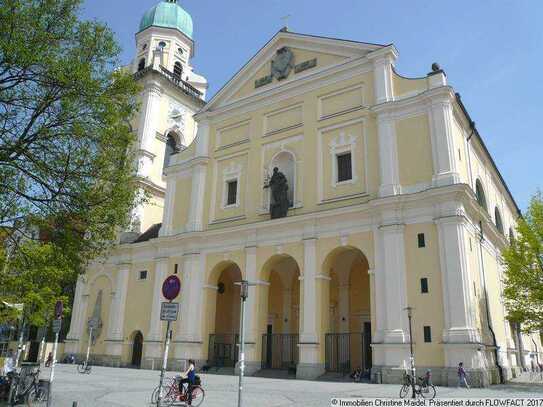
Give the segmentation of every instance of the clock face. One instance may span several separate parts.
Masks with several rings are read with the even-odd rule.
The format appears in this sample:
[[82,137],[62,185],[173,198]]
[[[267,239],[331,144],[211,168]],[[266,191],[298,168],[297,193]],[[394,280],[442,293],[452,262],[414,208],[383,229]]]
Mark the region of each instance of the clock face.
[[186,111],[183,106],[176,103],[170,103],[169,107],[168,116],[168,123],[169,127],[175,127],[183,132],[185,125],[185,115]]

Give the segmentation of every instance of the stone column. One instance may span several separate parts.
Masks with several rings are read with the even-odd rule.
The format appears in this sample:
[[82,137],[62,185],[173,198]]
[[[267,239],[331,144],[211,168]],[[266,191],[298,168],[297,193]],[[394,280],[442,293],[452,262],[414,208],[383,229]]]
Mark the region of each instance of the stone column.
[[319,308],[317,305],[317,288],[316,279],[317,275],[316,252],[316,243],[317,239],[313,237],[304,238],[304,260],[302,282],[303,288],[302,305],[302,318],[301,331],[299,337],[299,363],[297,369],[297,378],[307,379],[319,377],[324,371],[324,367],[320,360],[320,346],[317,331],[317,321],[320,321]]
[[205,255],[200,253],[195,252],[193,253],[187,253],[183,256],[182,275],[182,287],[180,305],[180,318],[174,342],[176,363],[180,362],[182,368],[186,360],[190,358],[197,360],[200,363],[204,363],[202,346],[203,340],[203,320],[202,311],[204,307],[205,294],[204,289],[205,265]]
[[153,297],[149,330],[145,339],[144,358],[144,363],[146,368],[157,368],[160,366],[162,354],[162,342],[164,334],[164,326],[160,318],[161,303],[165,300],[162,295],[162,284],[168,274],[168,270],[169,258],[157,258],[155,261],[155,267],[153,291],[152,293]]
[[[259,294],[258,286],[254,285],[249,287],[248,297],[246,301],[245,310],[245,341],[246,365],[245,370],[246,374],[250,375],[261,369],[261,356],[256,352],[257,348],[256,343],[258,336],[258,312]],[[246,258],[245,266],[246,268],[244,278],[251,283],[257,283],[256,254],[257,246],[249,246],[245,248]]]
[[452,127],[453,123],[453,111],[450,99],[449,90],[447,94],[432,101],[430,109],[430,130],[432,146],[433,164],[434,169],[433,182],[434,186],[440,186],[459,183],[460,179],[457,169]]
[[377,116],[379,148],[380,176],[381,178],[379,192],[381,197],[399,194],[401,193],[399,174],[399,164],[397,148],[397,138],[395,124],[393,117],[387,113],[381,113]]

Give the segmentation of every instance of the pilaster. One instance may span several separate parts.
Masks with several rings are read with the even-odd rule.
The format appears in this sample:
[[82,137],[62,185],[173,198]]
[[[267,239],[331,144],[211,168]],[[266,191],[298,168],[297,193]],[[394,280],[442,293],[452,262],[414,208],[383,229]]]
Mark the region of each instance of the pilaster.
[[460,183],[460,178],[457,170],[453,136],[453,117],[452,104],[448,92],[447,95],[439,97],[431,102],[430,111],[430,128],[434,169],[433,182],[434,186],[440,186]]
[[163,325],[160,319],[160,314],[161,304],[164,300],[162,296],[162,285],[168,273],[169,258],[157,258],[155,261],[155,268],[153,290],[153,298],[149,331],[146,342],[160,342],[163,337]]
[[376,104],[388,102],[393,100],[393,86],[392,73],[393,66],[398,55],[396,50],[393,46],[389,46],[370,53],[366,57],[373,61],[374,83],[374,91]]
[[465,219],[459,214],[447,216],[436,219],[439,241],[440,263],[442,275],[442,283],[444,306],[444,323],[443,342],[448,343],[472,343],[481,341],[476,328],[474,302],[472,295],[471,285],[466,254],[465,229],[464,225]]
[[192,184],[191,191],[191,197],[189,213],[189,218],[186,227],[186,231],[199,231],[203,230],[203,218],[204,204],[206,180],[207,168],[207,164],[196,164],[193,168]]
[[378,130],[379,153],[380,171],[380,175],[381,179],[380,183],[379,194],[381,197],[399,194],[401,193],[399,174],[399,164],[397,146],[397,140],[395,124],[393,116],[387,113],[380,113],[377,118]]
[[126,302],[128,283],[130,272],[130,264],[121,264],[117,272],[117,276],[115,294],[113,301],[112,315],[114,316],[110,333],[109,340],[113,340],[122,341],[124,336],[124,325]]
[[159,232],[159,236],[167,236],[173,234],[173,226],[174,210],[176,191],[177,181],[177,177],[172,174],[168,174],[166,178],[166,191],[164,205],[163,219],[162,226]]

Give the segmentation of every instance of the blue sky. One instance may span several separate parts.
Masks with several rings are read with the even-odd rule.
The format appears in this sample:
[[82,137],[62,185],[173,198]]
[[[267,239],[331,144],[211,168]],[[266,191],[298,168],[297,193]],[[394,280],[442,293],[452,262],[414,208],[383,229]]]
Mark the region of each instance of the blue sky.
[[[229,1],[205,0],[177,0],[193,17],[196,55],[192,62],[196,71],[207,77],[212,95],[262,46],[283,26],[282,16],[290,15],[289,24],[290,31],[386,44],[394,42],[400,54],[397,64],[398,71],[405,76],[422,76],[428,72],[432,62],[437,61],[446,72],[450,83],[460,94],[495,161],[521,209],[525,209],[536,189],[543,189],[543,148],[541,122],[543,115],[541,68],[543,64],[543,0],[531,0],[411,1],[365,0],[233,0]],[[83,17],[104,21],[115,31],[123,48],[122,63],[128,63],[133,58],[134,36],[142,14],[159,0],[84,0]]]

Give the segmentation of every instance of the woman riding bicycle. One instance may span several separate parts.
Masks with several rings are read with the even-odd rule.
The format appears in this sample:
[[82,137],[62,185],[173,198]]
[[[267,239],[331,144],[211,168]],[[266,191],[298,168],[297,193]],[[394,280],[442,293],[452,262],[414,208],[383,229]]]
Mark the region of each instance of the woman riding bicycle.
[[[196,371],[195,370],[195,363],[193,359],[189,359],[188,363],[189,365],[186,371],[181,374],[181,379],[179,382],[179,392],[182,394],[186,394],[187,396],[188,405],[190,405],[192,400],[192,393],[191,389],[195,382]],[[187,389],[184,393],[184,386],[185,382],[187,385]]]

